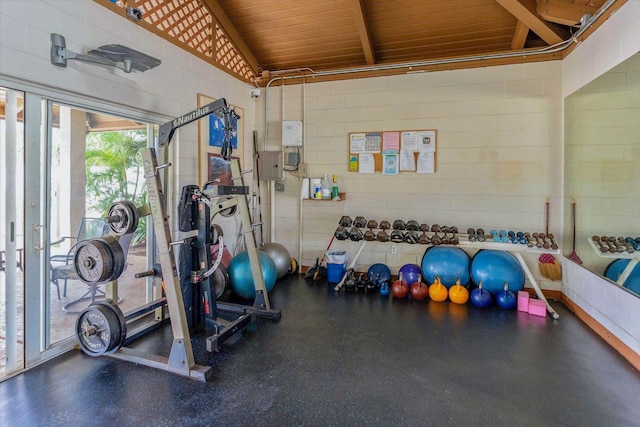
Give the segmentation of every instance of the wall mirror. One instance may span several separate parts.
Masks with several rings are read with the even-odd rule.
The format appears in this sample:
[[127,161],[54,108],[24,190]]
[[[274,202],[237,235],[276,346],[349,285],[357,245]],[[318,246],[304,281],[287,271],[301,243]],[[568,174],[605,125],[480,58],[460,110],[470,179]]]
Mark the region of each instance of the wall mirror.
[[620,286],[636,296],[640,296],[640,265],[636,265],[640,257],[640,54],[636,54],[569,96],[565,100],[565,219],[564,254],[571,260],[582,261],[584,267]]

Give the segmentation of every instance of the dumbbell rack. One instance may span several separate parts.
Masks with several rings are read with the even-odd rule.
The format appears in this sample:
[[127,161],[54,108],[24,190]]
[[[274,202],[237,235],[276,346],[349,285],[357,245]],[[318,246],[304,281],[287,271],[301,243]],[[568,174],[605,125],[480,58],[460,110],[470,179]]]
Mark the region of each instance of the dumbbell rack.
[[[506,243],[489,240],[481,241],[473,241],[469,240],[469,234],[454,234],[457,238],[454,244],[446,243],[441,246],[454,246],[467,247],[473,249],[488,249],[509,252],[515,257],[529,280],[538,298],[544,302],[547,310],[553,319],[559,319],[559,315],[548,302],[540,287],[521,254],[522,252],[527,253],[531,253],[560,255],[560,249],[530,247],[525,244]],[[344,282],[344,277],[342,281],[336,288],[338,291]],[[434,245],[430,243],[420,245],[429,247]],[[345,228],[341,223],[339,227]],[[358,229],[363,227],[353,227]],[[429,236],[431,241],[433,236]],[[433,230],[432,233],[437,233]]]
[[593,237],[588,237],[588,241],[591,246],[598,257],[604,258],[619,259],[629,259],[629,262],[615,282],[622,287],[634,269],[636,265],[640,262],[640,252],[634,251],[634,253],[622,252],[611,253],[603,252],[600,248],[592,238]]

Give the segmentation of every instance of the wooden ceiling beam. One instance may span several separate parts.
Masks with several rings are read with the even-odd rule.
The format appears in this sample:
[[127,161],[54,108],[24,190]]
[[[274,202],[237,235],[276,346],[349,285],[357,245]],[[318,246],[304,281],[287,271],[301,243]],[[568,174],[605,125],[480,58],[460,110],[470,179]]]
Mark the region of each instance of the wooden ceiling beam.
[[564,25],[573,26],[580,22],[582,16],[586,14],[593,15],[597,12],[598,8],[594,6],[578,4],[564,0],[537,0],[537,14],[548,21]]
[[511,48],[514,50],[521,50],[524,48],[528,33],[530,29],[518,19],[511,44]]
[[349,0],[353,8],[356,25],[365,55],[366,62],[369,66],[375,64],[375,53],[373,49],[372,40],[365,14],[364,7],[362,0]]
[[208,9],[224,32],[227,37],[238,51],[238,52],[246,62],[248,66],[255,75],[258,75],[260,67],[257,60],[222,8],[217,0],[201,0],[203,5]]
[[551,26],[537,15],[536,10],[536,0],[495,0],[528,28],[535,33],[549,45],[554,45],[563,41],[561,32]]

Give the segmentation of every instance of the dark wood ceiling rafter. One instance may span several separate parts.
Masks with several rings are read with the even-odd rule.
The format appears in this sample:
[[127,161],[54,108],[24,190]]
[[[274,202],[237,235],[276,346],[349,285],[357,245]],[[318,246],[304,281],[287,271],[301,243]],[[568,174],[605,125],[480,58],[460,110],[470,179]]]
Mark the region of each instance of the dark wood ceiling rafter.
[[511,44],[511,48],[514,50],[521,50],[524,48],[527,38],[529,32],[529,28],[524,24],[521,21],[517,21],[516,27],[513,36]]
[[580,22],[583,15],[594,15],[602,4],[597,6],[592,4],[593,2],[582,4],[574,2],[569,2],[565,0],[537,0],[537,14],[549,22],[565,25],[572,26]]
[[375,53],[374,51],[370,32],[368,28],[368,23],[366,19],[366,15],[363,4],[363,0],[350,0],[353,8],[356,27],[358,31],[367,65],[371,65],[375,64]]
[[536,12],[536,0],[495,0],[521,22],[548,44],[553,45],[560,43],[565,39],[567,35],[552,24],[548,23],[538,16]]

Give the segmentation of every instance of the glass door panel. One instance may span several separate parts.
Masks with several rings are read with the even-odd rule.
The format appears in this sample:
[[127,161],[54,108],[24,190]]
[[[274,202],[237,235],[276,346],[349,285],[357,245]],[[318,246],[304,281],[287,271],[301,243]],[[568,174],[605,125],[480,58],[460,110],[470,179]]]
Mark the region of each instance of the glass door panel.
[[24,368],[24,257],[25,253],[24,224],[24,93],[6,88],[0,87],[0,191],[2,198],[0,205],[0,379]]
[[[106,285],[99,283],[85,283],[79,280],[74,264],[74,256],[78,243],[88,239],[98,238],[111,232],[104,220],[113,202],[127,200],[138,207],[146,203],[146,192],[142,166],[141,151],[152,137],[148,135],[148,124],[50,102],[49,109],[49,168],[48,205],[49,281],[44,287],[48,288],[49,320],[49,346],[74,335],[77,314],[94,301],[105,298]],[[147,278],[135,279],[135,273],[148,270],[146,218],[142,217],[134,234],[120,237],[120,243],[125,252],[124,271],[118,279],[117,285],[120,307],[124,312],[147,303]],[[91,271],[102,271],[102,267],[90,265],[81,267]]]

